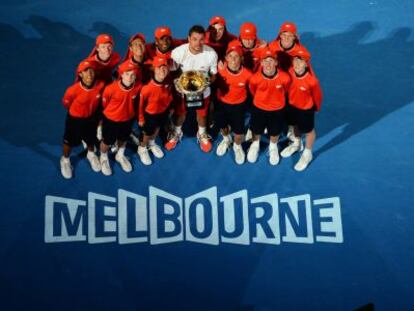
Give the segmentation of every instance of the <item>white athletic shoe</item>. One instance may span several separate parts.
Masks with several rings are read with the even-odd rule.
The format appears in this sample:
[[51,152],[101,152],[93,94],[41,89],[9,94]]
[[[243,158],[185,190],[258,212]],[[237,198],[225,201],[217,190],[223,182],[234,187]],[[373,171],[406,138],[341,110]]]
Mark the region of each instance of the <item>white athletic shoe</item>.
[[62,176],[66,179],[68,179],[72,178],[72,168],[71,163],[69,158],[67,158],[67,159],[62,156],[60,160],[60,164],[61,172]]
[[122,170],[128,173],[132,171],[132,166],[130,162],[127,157],[123,154],[121,154],[118,152],[115,157],[115,159],[121,166]]
[[109,176],[112,175],[112,170],[109,163],[109,159],[106,157],[107,158],[103,158],[101,155],[100,160],[101,167],[101,171],[105,176]]
[[260,146],[260,144],[255,142],[251,144],[249,150],[248,148],[247,158],[248,162],[253,163],[255,163],[257,160],[259,152]]
[[278,148],[277,144],[269,144],[268,154],[269,156],[269,163],[272,165],[276,165],[279,163],[280,159],[279,155]]
[[164,153],[160,147],[160,146],[154,143],[154,144],[149,145],[149,148],[148,148],[156,158],[162,158],[164,157]]
[[296,165],[294,167],[295,170],[300,172],[306,169],[313,158],[312,152],[305,149]]
[[96,154],[91,152],[88,152],[87,154],[87,158],[93,171],[96,172],[100,172],[101,170],[101,165],[99,160]]
[[302,144],[303,145],[301,140],[297,139],[295,140],[282,150],[281,155],[283,158],[287,158],[303,148]]
[[98,124],[96,136],[99,142],[100,141],[103,139],[102,128],[102,124],[100,124],[99,126]]
[[248,129],[245,135],[245,136],[244,140],[247,141],[248,141],[252,140],[253,136],[253,134],[251,130],[252,129]]
[[240,165],[244,163],[245,161],[245,153],[241,145],[233,144],[233,149],[235,157],[235,162]]
[[231,145],[232,144],[232,140],[230,134],[228,140],[223,139],[218,145],[216,149],[216,155],[219,156],[224,156]]
[[137,152],[140,158],[141,162],[145,165],[151,165],[152,163],[152,161],[148,152],[148,149],[146,147],[138,146]]

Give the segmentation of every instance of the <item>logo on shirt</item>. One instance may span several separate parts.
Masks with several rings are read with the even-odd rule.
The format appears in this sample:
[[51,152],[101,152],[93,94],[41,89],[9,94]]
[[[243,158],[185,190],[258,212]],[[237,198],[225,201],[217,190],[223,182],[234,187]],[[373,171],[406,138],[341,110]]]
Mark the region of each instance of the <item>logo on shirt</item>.
[[300,85],[300,90],[305,91],[307,90],[305,87],[301,86]]
[[279,85],[276,85],[277,90],[278,89],[282,88],[282,85],[278,84]]
[[244,86],[245,84],[246,83],[239,82],[238,86],[239,85],[240,86]]

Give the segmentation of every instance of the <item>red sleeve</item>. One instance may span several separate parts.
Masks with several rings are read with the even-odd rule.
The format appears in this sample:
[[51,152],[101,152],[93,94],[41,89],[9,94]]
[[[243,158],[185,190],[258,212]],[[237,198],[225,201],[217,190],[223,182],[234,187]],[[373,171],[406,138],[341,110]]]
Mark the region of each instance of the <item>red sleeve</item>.
[[254,98],[256,91],[257,85],[256,80],[256,76],[254,75],[250,78],[249,83],[249,88],[250,92]]
[[112,96],[112,84],[111,84],[105,88],[103,92],[102,99],[102,107],[105,109],[110,101],[110,100]]
[[67,109],[69,109],[72,103],[74,98],[74,94],[73,87],[69,87],[66,91],[63,98],[62,99],[63,106]]
[[312,88],[312,95],[314,103],[316,106],[316,111],[320,111],[322,100],[322,92],[319,81],[316,79],[315,78],[315,83]]
[[138,123],[145,123],[145,119],[144,115],[145,107],[147,104],[146,86],[145,88],[144,86],[141,90],[139,102]]

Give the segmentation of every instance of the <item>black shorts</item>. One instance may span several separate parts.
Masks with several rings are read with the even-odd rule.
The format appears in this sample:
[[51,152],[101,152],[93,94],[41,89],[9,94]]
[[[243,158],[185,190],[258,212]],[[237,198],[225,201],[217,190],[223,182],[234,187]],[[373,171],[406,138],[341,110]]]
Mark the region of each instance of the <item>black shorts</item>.
[[93,145],[97,144],[96,132],[97,130],[98,120],[97,113],[91,116],[86,118],[82,118],[74,117],[68,114],[67,115],[65,123],[64,140],[64,144],[74,147],[80,145],[82,140],[86,142],[87,145]]
[[306,110],[300,109],[293,106],[289,106],[288,110],[290,115],[292,119],[292,124],[297,126],[300,132],[301,133],[305,134],[310,132],[314,129],[314,125],[315,109],[313,108]]
[[142,129],[144,134],[148,136],[150,136],[154,134],[158,127],[159,128],[166,124],[169,112],[168,110],[164,112],[157,114],[151,114],[144,112],[145,120],[145,121],[144,125]]
[[251,116],[250,127],[254,135],[260,135],[264,133],[264,129],[267,128],[269,136],[278,136],[281,132],[283,128],[285,121],[285,109],[282,109],[274,111],[266,111],[256,107],[257,106],[253,106],[251,112]]
[[217,126],[221,129],[223,129],[230,125],[233,132],[238,135],[241,135],[245,133],[245,121],[246,105],[245,103],[237,104],[227,104],[220,101],[216,101],[215,122]]
[[113,145],[117,140],[122,141],[126,141],[129,137],[131,132],[134,119],[118,122],[110,120],[103,115],[103,126],[102,130],[103,142],[107,145]]

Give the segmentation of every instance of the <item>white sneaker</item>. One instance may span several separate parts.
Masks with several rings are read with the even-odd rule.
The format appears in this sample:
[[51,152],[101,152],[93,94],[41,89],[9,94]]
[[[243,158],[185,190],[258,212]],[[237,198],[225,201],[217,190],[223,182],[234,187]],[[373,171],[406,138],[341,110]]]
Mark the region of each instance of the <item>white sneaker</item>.
[[149,155],[148,150],[146,147],[138,146],[137,152],[140,158],[141,162],[145,165],[151,165],[152,163],[152,161]]
[[101,155],[100,160],[101,168],[101,172],[106,176],[110,176],[112,174],[112,170],[109,163],[109,159],[106,157],[107,158],[103,158]]
[[128,173],[132,171],[132,166],[130,162],[126,156],[118,152],[115,157],[115,159],[121,166],[122,170]]
[[102,128],[102,124],[100,124],[99,126],[98,124],[96,136],[99,142],[100,141],[103,139]]
[[300,150],[304,147],[301,145],[303,145],[301,140],[295,140],[282,150],[281,155],[284,158],[290,157],[292,155],[296,152]]
[[253,134],[251,130],[252,129],[248,129],[245,135],[245,136],[244,140],[247,141],[252,140],[253,136]]
[[62,176],[66,179],[68,179],[72,178],[72,167],[70,162],[70,158],[66,159],[62,156],[60,160],[60,164],[61,172]]
[[230,134],[228,140],[223,139],[218,145],[216,149],[216,152],[217,156],[224,156],[227,151],[231,145],[232,141]]
[[250,147],[247,154],[247,158],[248,162],[253,163],[255,163],[257,160],[259,152],[260,146],[260,144],[252,143],[250,146]]
[[154,156],[154,157],[158,158],[162,158],[164,157],[164,153],[160,147],[160,146],[154,143],[155,144],[150,145],[148,149],[151,151]]
[[91,152],[88,152],[87,154],[87,158],[93,171],[96,172],[100,172],[101,170],[101,165],[99,160],[96,154]]
[[241,145],[233,144],[233,149],[235,156],[235,162],[240,165],[244,163],[245,161],[245,153]]
[[294,167],[295,170],[300,172],[306,169],[313,158],[312,152],[305,149],[296,165]]
[[269,156],[269,163],[272,165],[276,165],[278,164],[280,159],[279,154],[278,148],[277,144],[269,144],[268,154]]

